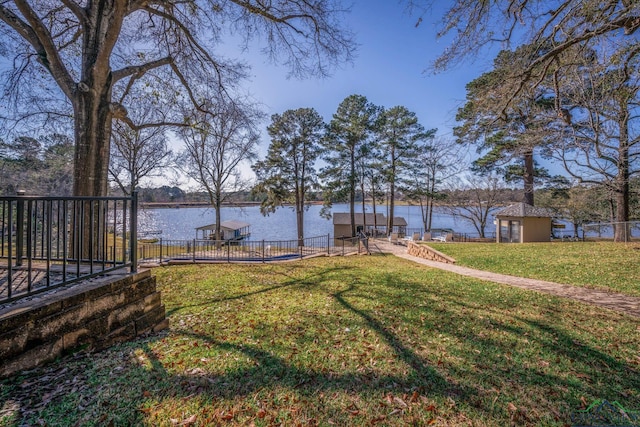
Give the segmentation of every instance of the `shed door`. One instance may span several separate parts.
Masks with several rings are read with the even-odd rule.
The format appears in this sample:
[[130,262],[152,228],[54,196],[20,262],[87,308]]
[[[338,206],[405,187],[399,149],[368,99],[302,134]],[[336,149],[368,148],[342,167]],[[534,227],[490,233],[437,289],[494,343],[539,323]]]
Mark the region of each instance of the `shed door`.
[[509,243],[509,221],[507,220],[500,220],[500,231],[499,229],[500,237],[500,242],[503,243]]
[[521,221],[517,220],[500,220],[500,242],[505,243],[521,243],[521,235],[520,231]]
[[511,244],[512,243],[520,243],[521,241],[521,237],[520,233],[521,227],[520,228],[521,222],[519,221],[510,221],[510,231],[509,236]]

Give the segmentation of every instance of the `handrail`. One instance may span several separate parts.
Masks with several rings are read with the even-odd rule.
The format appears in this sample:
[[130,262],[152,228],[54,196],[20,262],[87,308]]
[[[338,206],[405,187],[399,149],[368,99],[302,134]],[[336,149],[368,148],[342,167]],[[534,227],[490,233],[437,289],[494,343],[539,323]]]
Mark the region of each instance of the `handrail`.
[[312,256],[337,254],[344,255],[349,252],[367,250],[360,237],[339,238],[340,243],[336,244],[333,238],[329,235],[304,238],[302,247],[299,239],[283,240],[244,240],[231,242],[222,240],[180,240],[160,239],[156,242],[139,245],[137,257],[140,263],[161,264],[180,262],[188,263],[211,262],[236,263],[241,262],[258,262],[262,263],[306,258]]
[[125,268],[132,272],[137,271],[137,192],[128,197],[61,197],[20,195],[0,197],[0,304],[9,302],[113,271]]

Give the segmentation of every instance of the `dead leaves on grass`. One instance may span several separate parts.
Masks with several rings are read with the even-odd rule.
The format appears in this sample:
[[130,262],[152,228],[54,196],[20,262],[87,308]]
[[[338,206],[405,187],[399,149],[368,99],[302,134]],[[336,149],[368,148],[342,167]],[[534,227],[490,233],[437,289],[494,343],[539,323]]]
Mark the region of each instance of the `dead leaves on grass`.
[[312,407],[325,403],[331,406],[346,396],[336,392],[326,396],[322,391],[318,396],[320,401],[310,401],[303,397],[292,394],[267,393],[267,395],[255,396],[252,403],[224,409],[209,407],[207,411],[181,419],[172,419],[171,423],[175,426],[240,424],[244,425],[283,426],[348,425],[354,424],[363,425],[387,425],[391,423],[430,425],[436,424],[438,408],[430,399],[416,391],[411,393],[397,394],[389,393],[380,397],[377,403],[353,401],[332,415],[330,410],[326,412],[327,418],[318,420],[312,415],[318,411]]
[[171,423],[175,426],[184,426],[186,427],[194,425],[197,421],[197,415],[193,415],[183,420],[173,419],[171,419]]
[[[391,393],[386,394],[378,403],[378,408],[368,408],[374,412],[383,412],[376,414],[371,414],[367,413],[367,409],[360,408],[354,402],[344,409],[351,417],[359,417],[367,419],[372,426],[379,423],[384,424],[394,418],[401,418],[411,424],[411,420],[414,419],[414,415],[423,422],[426,420],[427,425],[435,424],[436,420],[437,407],[425,396],[421,395],[417,390],[410,394],[395,395]],[[431,416],[425,418],[425,413],[431,413]]]

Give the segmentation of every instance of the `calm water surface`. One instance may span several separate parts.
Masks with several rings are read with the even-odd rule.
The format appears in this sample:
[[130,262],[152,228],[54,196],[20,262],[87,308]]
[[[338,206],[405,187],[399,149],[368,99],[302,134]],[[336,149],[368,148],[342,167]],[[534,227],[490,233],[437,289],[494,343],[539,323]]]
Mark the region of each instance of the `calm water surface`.
[[[166,209],[140,209],[139,214],[139,228],[140,232],[149,231],[162,231],[161,238],[166,239],[195,239],[195,227],[215,223],[215,211],[211,208],[186,208],[174,209]],[[268,216],[262,216],[258,205],[249,207],[222,207],[221,212],[222,220],[238,220],[251,224],[251,240],[292,240],[297,238],[295,211],[287,207],[278,209],[275,213]],[[313,204],[305,214],[305,237],[328,235],[333,236],[333,222],[319,216],[322,206]],[[435,211],[432,228],[451,228],[460,233],[478,234],[472,225],[460,219],[455,219],[451,215]],[[404,217],[408,223],[408,228],[422,228],[421,214],[419,206],[398,206],[395,211],[395,216]],[[337,204],[333,206],[332,212],[349,212],[348,204]],[[492,218],[487,228],[489,232],[494,231]],[[377,207],[377,211],[386,214],[385,206]],[[372,208],[368,205],[367,212],[372,212]]]

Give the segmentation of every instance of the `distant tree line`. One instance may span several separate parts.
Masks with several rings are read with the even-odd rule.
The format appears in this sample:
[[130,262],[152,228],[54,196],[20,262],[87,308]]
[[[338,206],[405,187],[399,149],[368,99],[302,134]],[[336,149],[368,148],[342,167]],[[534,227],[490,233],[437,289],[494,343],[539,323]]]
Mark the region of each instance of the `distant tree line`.
[[0,141],[0,194],[7,195],[14,195],[19,191],[23,191],[27,194],[49,195],[54,194],[68,197],[72,193],[73,173],[73,159],[74,149],[73,140],[64,135],[58,134],[51,134],[38,138],[24,136],[18,137],[11,141]]
[[[273,140],[266,158],[253,164],[259,179],[252,189],[245,183],[229,192],[226,186],[222,191],[225,203],[261,202],[263,213],[269,213],[283,205],[305,212],[309,203],[322,203],[329,208],[332,203],[347,202],[345,187],[339,188],[336,181],[327,180],[332,186],[325,186],[319,177],[333,172],[335,167],[323,166],[325,159],[329,158],[326,135],[329,126],[311,109],[299,109],[272,116],[275,121],[268,127]],[[526,198],[524,188],[514,188],[498,173],[502,168],[494,168],[493,173],[477,174],[470,173],[465,162],[460,159],[459,145],[442,138],[429,138],[421,153],[410,162],[419,166],[408,170],[393,198],[402,203],[420,206],[423,213],[423,229],[431,229],[431,215],[435,206],[448,209],[451,214],[469,222],[475,227],[479,235],[483,236],[490,215],[495,209]],[[38,139],[22,137],[10,143],[0,142],[0,178],[2,195],[14,195],[19,189],[34,195],[70,195],[72,190],[72,173],[73,143],[65,135],[53,134]],[[573,224],[574,235],[582,224],[592,222],[609,222],[615,215],[615,195],[604,186],[585,183],[580,184],[563,175],[544,179],[535,191],[537,204],[552,209],[555,215]],[[389,184],[385,178],[384,159],[371,154],[361,157],[353,196],[354,204],[368,204],[379,211],[383,202],[385,211],[389,201]],[[184,190],[177,185],[164,185],[159,187],[137,187],[140,202],[165,203],[198,202],[211,204],[210,193],[198,190]],[[305,174],[314,178],[304,180],[308,185],[301,198],[305,202],[296,204],[295,197],[296,183],[294,169],[304,163],[299,159],[295,160],[295,152],[279,150],[284,140],[301,142],[312,133],[290,134],[291,129],[304,129],[308,124],[315,130],[314,141],[315,151],[307,147],[297,152],[302,158],[306,156]],[[640,178],[630,179],[630,220],[640,220]],[[282,120],[288,124],[292,117],[314,119],[299,128],[283,126]],[[115,195],[127,194],[115,181],[110,192]],[[389,224],[369,224],[385,228]]]

